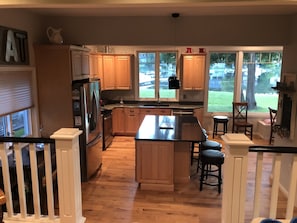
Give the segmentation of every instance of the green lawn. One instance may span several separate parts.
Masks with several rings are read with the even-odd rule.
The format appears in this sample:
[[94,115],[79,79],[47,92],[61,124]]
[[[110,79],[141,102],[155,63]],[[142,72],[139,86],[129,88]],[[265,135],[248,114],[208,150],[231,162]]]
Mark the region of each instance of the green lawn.
[[[233,94],[232,92],[210,91],[209,91],[208,108],[208,112],[232,112],[232,108]],[[255,95],[257,104],[257,108],[253,110],[250,111],[254,112],[268,112],[268,107],[277,108],[278,99],[278,95],[276,94],[257,94]]]
[[[209,91],[208,106],[208,112],[232,112],[232,108],[233,94],[232,92],[216,91]],[[278,94],[274,93],[276,94],[257,94],[255,95],[257,104],[257,108],[253,110],[249,110],[252,112],[268,112],[268,107],[277,108],[278,98]],[[154,98],[154,89],[142,89],[141,92],[140,97],[147,98]],[[162,98],[174,98],[175,96],[175,91],[173,90],[166,90],[162,89],[160,96]]]

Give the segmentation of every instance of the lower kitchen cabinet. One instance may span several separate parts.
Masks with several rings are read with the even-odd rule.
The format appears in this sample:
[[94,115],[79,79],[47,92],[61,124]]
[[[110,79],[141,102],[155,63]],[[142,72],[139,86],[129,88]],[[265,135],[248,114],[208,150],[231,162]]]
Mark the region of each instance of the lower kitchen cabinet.
[[152,143],[152,141],[148,141],[136,140],[136,171],[135,175],[136,177],[136,181],[140,183],[142,189],[153,189],[157,188],[160,190],[164,189],[167,190],[173,190],[174,172],[174,142],[168,142],[156,141]]
[[138,131],[140,124],[139,113],[139,109],[137,108],[125,108],[125,124],[126,122],[125,129],[125,133],[128,135],[134,135]]
[[114,107],[112,114],[113,130],[113,134],[116,135],[135,135],[137,132],[146,114],[147,115],[171,115],[171,109],[167,108],[148,108],[126,107],[116,107],[115,109]]
[[120,107],[118,108],[114,108],[112,112],[112,120],[113,134],[116,135],[121,135],[125,133],[125,112],[124,108],[120,108]]
[[113,134],[116,135],[135,135],[138,130],[140,125],[139,114],[139,108],[131,108],[125,107],[127,108],[116,107],[118,108],[114,108],[112,113],[113,117],[112,116],[113,124]]
[[146,114],[147,115],[171,115],[172,109],[166,108],[141,108],[140,111],[140,124],[141,124]]

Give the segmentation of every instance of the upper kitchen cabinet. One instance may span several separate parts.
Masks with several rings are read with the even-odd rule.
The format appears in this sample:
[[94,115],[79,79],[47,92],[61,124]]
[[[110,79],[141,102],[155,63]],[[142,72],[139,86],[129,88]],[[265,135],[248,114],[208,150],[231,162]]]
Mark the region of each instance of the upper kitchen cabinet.
[[71,49],[72,67],[72,72],[73,80],[76,80],[84,78],[89,78],[90,76],[90,56],[89,51],[88,49],[80,48],[78,49]]
[[107,90],[127,90],[131,89],[131,83],[132,61],[133,55],[113,55],[107,54],[109,55],[102,55],[102,67],[103,85],[102,89]]
[[182,55],[182,77],[183,75],[182,82],[182,86],[183,90],[202,90],[204,89],[205,71],[205,54],[184,54],[186,55]]
[[99,69],[98,60],[98,55],[95,53],[91,53],[90,55],[89,64],[90,62],[89,68],[90,66],[90,77],[95,78],[99,78],[99,74],[98,67]]
[[124,90],[131,89],[131,55],[116,55],[115,58],[115,65],[116,85],[116,89],[122,89]]
[[114,62],[115,60],[113,55],[104,55],[103,54],[102,59],[103,81],[104,79],[103,83],[102,88],[104,90],[110,90],[115,89],[115,69]]

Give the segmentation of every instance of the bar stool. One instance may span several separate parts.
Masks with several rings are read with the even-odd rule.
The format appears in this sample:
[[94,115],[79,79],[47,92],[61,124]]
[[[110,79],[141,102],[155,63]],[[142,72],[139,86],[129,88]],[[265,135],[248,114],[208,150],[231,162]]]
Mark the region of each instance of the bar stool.
[[[199,163],[199,157],[200,143],[198,143],[192,142],[191,149],[191,165],[193,164],[193,160],[197,160]],[[206,139],[208,139],[207,131],[204,129],[202,129],[203,134],[205,135]],[[195,156],[193,155],[198,154]]]
[[[215,135],[218,135],[218,132],[222,132],[223,134],[227,133],[227,127],[229,119],[227,116],[213,116],[213,123],[214,121],[213,130],[213,139]],[[218,126],[220,123],[223,124],[223,130],[218,130]]]
[[[204,150],[200,152],[200,159],[202,164],[200,180],[200,190],[201,192],[203,188],[203,184],[211,186],[217,186],[218,188],[218,193],[221,193],[222,175],[222,165],[224,162],[224,153],[221,152],[217,150]],[[213,183],[209,182],[207,178],[209,177],[210,176],[217,178],[218,182],[217,183]],[[215,165],[218,168],[213,169],[212,170],[211,166]],[[217,174],[214,173],[217,172]]]
[[[221,151],[222,147],[222,144],[218,142],[211,140],[207,140],[202,142],[201,142],[199,146],[199,152],[206,150],[214,150]],[[196,172],[198,172],[200,167],[200,157],[198,157],[197,169]]]

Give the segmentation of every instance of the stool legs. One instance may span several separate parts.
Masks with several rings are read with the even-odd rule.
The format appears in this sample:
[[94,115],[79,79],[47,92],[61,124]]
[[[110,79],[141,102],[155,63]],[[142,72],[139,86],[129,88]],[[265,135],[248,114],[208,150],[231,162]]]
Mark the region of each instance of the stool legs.
[[[209,185],[212,186],[216,186],[218,187],[218,191],[219,195],[221,193],[222,175],[221,171],[222,171],[221,165],[218,165],[218,169],[214,171],[218,171],[218,175],[211,174],[208,172],[212,172],[211,167],[211,165],[209,164],[202,163],[200,179],[200,190],[201,192],[203,188],[203,184]],[[217,184],[213,184],[207,183],[205,182],[208,177],[208,176],[212,176],[218,178],[218,182]]]

